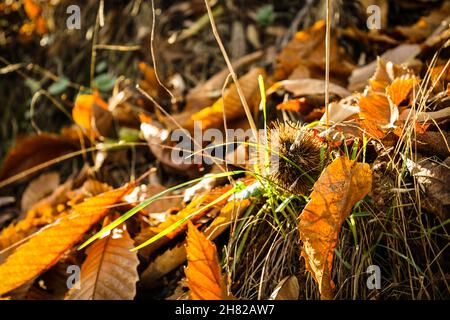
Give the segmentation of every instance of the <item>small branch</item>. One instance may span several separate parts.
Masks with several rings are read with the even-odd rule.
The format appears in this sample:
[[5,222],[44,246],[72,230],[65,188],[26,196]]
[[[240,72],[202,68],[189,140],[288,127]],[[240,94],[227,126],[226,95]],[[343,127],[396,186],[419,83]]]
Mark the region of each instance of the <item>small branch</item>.
[[[252,131],[257,143],[259,139],[258,136],[258,131],[253,118],[247,102],[244,95],[241,87],[238,81],[237,75],[235,73],[230,60],[222,42],[216,26],[213,14],[209,5],[208,0],[205,0],[205,4],[207,9],[208,15],[214,36],[218,44],[226,63],[236,87],[240,100],[243,106]],[[222,107],[225,108],[225,106]]]

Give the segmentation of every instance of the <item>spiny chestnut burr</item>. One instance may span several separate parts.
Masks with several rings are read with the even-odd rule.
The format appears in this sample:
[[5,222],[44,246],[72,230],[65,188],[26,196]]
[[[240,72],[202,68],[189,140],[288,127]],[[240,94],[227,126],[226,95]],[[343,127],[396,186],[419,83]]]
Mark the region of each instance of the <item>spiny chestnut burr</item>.
[[275,182],[281,188],[297,195],[302,195],[309,191],[315,178],[321,173],[321,141],[317,138],[307,129],[299,124],[290,122],[275,122],[273,126],[268,133],[268,143],[270,150],[270,160],[269,179]]

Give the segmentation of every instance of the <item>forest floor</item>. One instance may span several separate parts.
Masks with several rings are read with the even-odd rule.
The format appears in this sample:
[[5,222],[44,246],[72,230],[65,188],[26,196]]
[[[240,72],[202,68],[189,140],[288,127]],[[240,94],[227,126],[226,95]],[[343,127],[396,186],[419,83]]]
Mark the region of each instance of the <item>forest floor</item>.
[[450,3],[438,0],[372,1],[330,1],[311,0],[187,1],[8,0],[0,3],[0,262],[0,298],[15,299],[450,299],[450,161],[449,146],[450,94]]

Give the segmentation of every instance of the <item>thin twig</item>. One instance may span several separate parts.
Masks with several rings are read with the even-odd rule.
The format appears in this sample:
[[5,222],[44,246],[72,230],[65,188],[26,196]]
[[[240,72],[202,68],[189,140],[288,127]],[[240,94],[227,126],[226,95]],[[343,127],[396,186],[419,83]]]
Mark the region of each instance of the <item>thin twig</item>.
[[152,23],[150,39],[150,49],[152,60],[153,66],[155,73],[155,77],[159,85],[169,94],[171,98],[171,102],[173,103],[177,102],[175,97],[172,93],[162,82],[159,77],[157,69],[156,60],[154,49],[154,38],[156,22],[156,15],[155,11],[154,0],[151,0],[152,16]]
[[[208,0],[205,0],[205,3],[210,21],[210,22],[214,36],[218,44],[234,82],[241,102],[243,106],[252,131],[255,138],[258,143],[258,139],[259,141],[257,128],[256,126],[249,107],[244,95],[236,74],[232,66],[231,62],[225,49],[217,29],[214,18],[213,14],[209,5]],[[222,107],[225,108],[225,106]]]
[[329,84],[330,62],[330,40],[331,18],[331,10],[332,12],[331,4],[331,0],[326,0],[326,34],[325,45],[326,55],[325,78],[325,97],[326,119],[326,127],[330,126],[329,125],[329,112],[330,114],[329,105]]

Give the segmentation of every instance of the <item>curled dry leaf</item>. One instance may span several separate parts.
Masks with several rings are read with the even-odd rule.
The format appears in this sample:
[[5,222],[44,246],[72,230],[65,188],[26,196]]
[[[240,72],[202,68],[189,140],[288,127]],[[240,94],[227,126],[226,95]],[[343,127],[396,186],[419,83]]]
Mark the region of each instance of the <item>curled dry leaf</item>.
[[[369,81],[369,85],[364,95],[360,97],[359,103],[360,113],[360,117],[363,118],[362,124],[363,128],[368,128],[373,134],[374,130],[370,130],[371,125],[378,126],[381,130],[393,128],[399,119],[399,107],[410,95],[413,89],[419,82],[408,70],[390,62],[385,63],[383,60],[379,60],[378,68],[374,75]],[[381,138],[385,135],[382,131],[381,134],[375,136]]]
[[[325,81],[317,79],[313,79],[307,78],[309,79],[286,80],[280,81],[276,83],[268,90],[268,95],[279,89],[284,89],[290,92],[296,96],[319,95],[324,94],[325,90]],[[330,93],[342,97],[346,97],[350,95],[350,92],[346,89],[336,84],[330,83],[329,90]]]
[[102,217],[107,213],[110,207],[116,203],[131,190],[132,185],[128,185],[122,188],[113,190],[87,200],[73,207],[72,211],[62,217],[53,224],[45,228],[31,238],[24,244],[17,248],[15,252],[10,255],[4,263],[0,265],[0,296],[33,279],[57,263],[61,256],[76,243],[80,240],[87,231]]
[[[148,144],[151,151],[156,158],[166,167],[170,170],[193,177],[197,175],[198,166],[188,161],[187,163],[181,161],[174,161],[173,153],[182,151],[179,146],[175,145],[172,141],[169,141],[170,132],[156,123],[150,122],[147,118],[141,117],[142,124],[141,122],[140,128],[143,135]],[[189,152],[186,150],[185,155]]]
[[28,136],[18,140],[16,146],[9,151],[0,170],[0,181],[5,180],[10,177],[63,155],[72,151],[77,147],[74,144],[62,137],[54,134],[42,133],[44,134]]
[[[294,37],[283,49],[277,57],[277,63],[274,71],[273,78],[277,81],[286,79],[299,67],[303,69],[317,68],[323,72],[325,64],[325,57],[323,53],[325,52],[325,32],[326,34],[325,22],[322,20],[317,22],[311,27],[296,33]],[[335,75],[340,77],[347,78],[350,73],[353,66],[349,59],[340,51],[337,39],[334,35],[331,37],[330,68],[332,71],[332,81]]]
[[352,161],[345,157],[341,157],[334,160],[323,172],[315,184],[308,203],[303,210],[300,216],[299,231],[303,246],[301,254],[305,259],[306,268],[312,275],[318,284],[322,299],[333,299],[332,289],[334,285],[331,276],[334,251],[342,224],[348,216],[356,202],[363,199],[371,190],[372,180],[372,175],[369,165]]
[[222,276],[217,254],[217,250],[214,244],[209,240],[205,236],[202,232],[198,231],[196,227],[189,221],[188,228],[186,250],[187,253],[188,265],[185,271],[187,281],[191,294],[192,300],[226,300],[231,298],[227,292],[225,282]]
[[86,251],[87,256],[81,267],[80,282],[80,288],[74,287],[67,293],[66,299],[71,300],[132,300],[136,293],[136,283],[139,278],[137,268],[139,261],[136,252],[129,251],[133,248],[133,241],[130,237],[124,225],[114,229],[102,238],[93,243]]
[[447,157],[444,162],[440,163],[431,161],[425,158],[418,158],[417,163],[408,158],[406,161],[406,165],[411,174],[419,184],[425,191],[425,198],[420,202],[423,207],[439,216],[443,220],[448,219],[450,215],[450,187],[448,182],[450,181],[450,157]]
[[383,65],[384,61],[389,61],[395,64],[402,64],[414,58],[421,51],[420,45],[414,44],[402,44],[397,47],[393,49],[388,50],[384,53],[376,60],[362,67],[354,69],[349,79],[348,89],[352,91],[361,90],[367,85],[367,81],[372,77],[372,75],[378,71],[383,69]]
[[30,183],[24,192],[21,201],[21,211],[27,211],[36,203],[44,197],[49,194],[53,192],[58,186],[60,181],[58,172],[49,172],[42,175],[30,182]]
[[297,277],[293,276],[288,276],[280,281],[280,282],[274,290],[271,295],[269,299],[270,300],[297,300],[299,296],[299,291],[300,289]]

